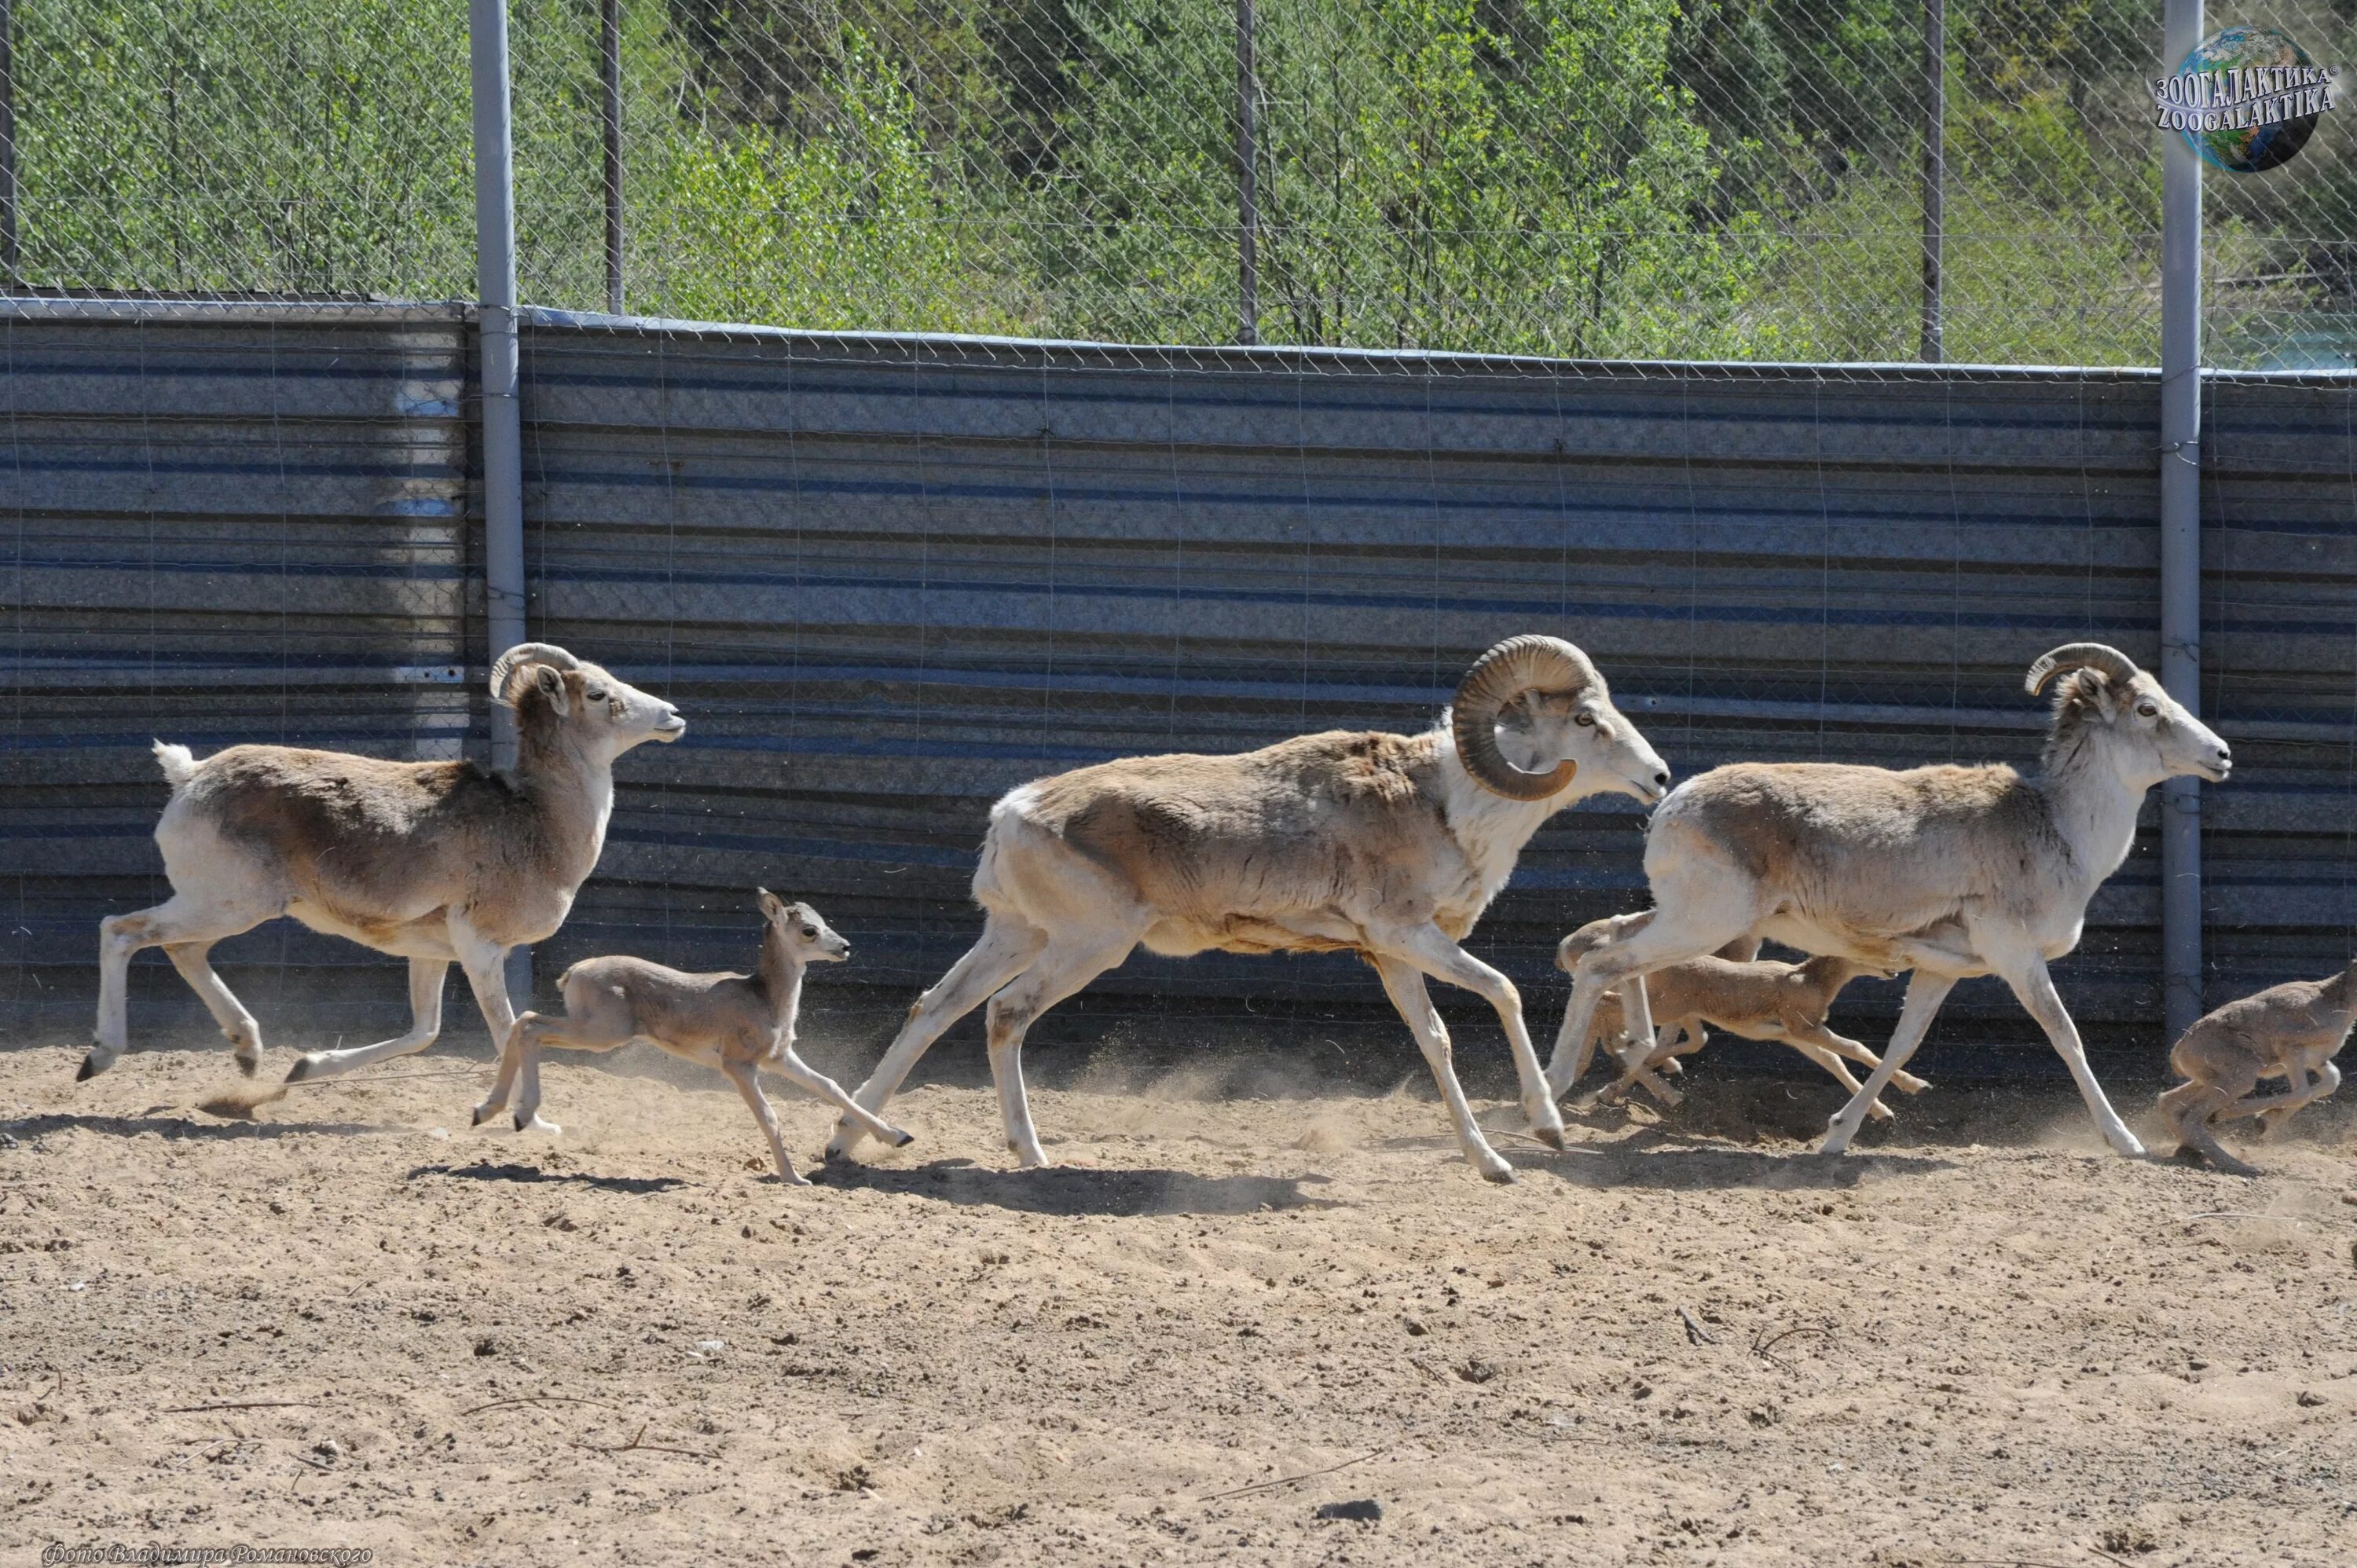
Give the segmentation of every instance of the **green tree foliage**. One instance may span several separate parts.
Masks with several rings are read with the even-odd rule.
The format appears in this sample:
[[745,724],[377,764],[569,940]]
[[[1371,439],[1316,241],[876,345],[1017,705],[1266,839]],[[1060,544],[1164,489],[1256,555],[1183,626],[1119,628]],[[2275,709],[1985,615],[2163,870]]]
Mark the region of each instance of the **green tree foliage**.
[[[1757,348],[1738,308],[1764,237],[1755,214],[1709,215],[1717,166],[1688,91],[1667,80],[1672,0],[1527,0],[1491,20],[1470,0],[1308,0],[1264,10],[1258,47],[1265,138],[1258,167],[1263,334],[1274,340],[1391,346],[1422,344],[1557,353],[1721,354]],[[1179,336],[1216,341],[1233,332],[1237,214],[1232,132],[1233,35],[1216,11],[1101,0],[1073,11],[1084,46],[1040,242],[1042,267],[1077,280],[1061,309],[1106,335],[1130,337],[1180,322]]]
[[[1911,358],[1921,299],[1921,0],[1259,0],[1260,320],[1266,340],[1646,357]],[[1236,45],[1231,0],[623,0],[628,305],[640,313],[782,323],[1218,342],[1237,331]],[[23,282],[44,288],[443,298],[473,294],[466,8],[456,0],[17,0],[16,14]],[[2148,363],[2156,349],[2159,144],[2140,115],[2158,23],[2149,0],[1949,0],[1948,344],[1953,359]],[[511,0],[521,283],[530,301],[593,309],[604,301],[597,0]],[[2349,113],[2329,121],[2298,177],[2217,182],[2213,257],[2239,354],[2357,296],[2357,197]],[[2281,0],[2283,24],[2334,61],[2355,45],[2348,0]]]

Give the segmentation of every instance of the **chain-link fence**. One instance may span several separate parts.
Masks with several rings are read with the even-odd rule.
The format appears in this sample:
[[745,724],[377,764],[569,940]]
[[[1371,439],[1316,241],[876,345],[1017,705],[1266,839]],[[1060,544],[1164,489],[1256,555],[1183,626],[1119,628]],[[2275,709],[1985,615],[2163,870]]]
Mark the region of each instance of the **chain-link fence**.
[[[2124,365],[2158,360],[2159,294],[2158,11],[2145,0],[515,0],[511,13],[520,274],[525,302],[686,319],[1177,343],[1286,342],[1612,357]],[[33,292],[143,291],[300,298],[472,296],[466,7],[453,0],[15,0],[13,270]],[[2357,113],[2324,114],[2302,156],[2280,171],[2209,180],[2209,359],[2229,367],[2344,366],[2357,342]],[[2260,16],[2330,64],[2356,46],[2357,14],[2341,0],[2266,0]]]

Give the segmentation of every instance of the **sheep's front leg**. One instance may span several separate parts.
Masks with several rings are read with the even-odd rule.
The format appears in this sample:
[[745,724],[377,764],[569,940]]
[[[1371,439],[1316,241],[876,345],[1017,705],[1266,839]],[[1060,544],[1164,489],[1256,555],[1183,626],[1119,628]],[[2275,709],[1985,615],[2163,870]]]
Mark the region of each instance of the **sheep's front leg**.
[[720,1063],[721,1070],[737,1089],[770,1143],[780,1180],[789,1185],[812,1185],[794,1169],[772,1109],[761,1089],[753,1065],[746,1061],[723,1058]]
[[[1543,1143],[1560,1150],[1566,1145],[1562,1119],[1527,1031],[1518,991],[1507,976],[1467,953],[1436,925],[1426,924],[1383,934],[1383,953],[1405,961],[1426,975],[1474,993],[1491,1004],[1504,1027],[1516,1072],[1521,1101],[1530,1133]],[[1651,1038],[1650,1017],[1644,1014],[1641,993],[1634,1014],[1623,1013],[1639,1037]]]
[[[466,975],[493,1041],[501,1045],[501,1057],[491,1091],[472,1113],[477,1125],[500,1111],[519,1076],[530,1068],[525,1090],[536,1107],[538,1096],[536,1060],[528,1064],[522,1042],[514,1030],[515,1014],[508,993],[503,968],[507,949],[478,931],[463,914],[454,909],[447,918],[450,944]],[[535,1112],[518,1120],[518,1127],[554,1135],[562,1131],[558,1125],[540,1120]]]
[[1389,997],[1411,1030],[1435,1078],[1465,1157],[1486,1180],[1507,1185],[1517,1180],[1513,1168],[1487,1144],[1453,1069],[1452,1047],[1446,1026],[1432,1005],[1421,973],[1400,959],[1376,953],[1372,960]]
[[[2052,984],[2044,958],[2033,950],[2014,955],[1999,971],[2030,1015],[2038,1021],[2068,1067],[2100,1132],[2115,1152],[2126,1157],[2141,1157],[2146,1151],[2115,1112],[2093,1072],[2075,1026]],[[1887,1076],[1878,1070],[1878,1079],[1887,1081]]]

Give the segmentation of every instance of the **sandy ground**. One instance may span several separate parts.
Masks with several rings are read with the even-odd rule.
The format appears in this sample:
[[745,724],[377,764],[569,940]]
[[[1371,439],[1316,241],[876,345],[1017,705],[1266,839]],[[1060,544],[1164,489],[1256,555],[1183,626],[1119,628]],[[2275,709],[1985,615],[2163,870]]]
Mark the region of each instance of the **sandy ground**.
[[[79,1088],[64,1047],[0,1057],[0,1563],[36,1563],[46,1544],[369,1548],[377,1563],[1249,1563],[2346,1564],[2357,1551],[2357,1120],[2328,1104],[2255,1155],[2271,1174],[2253,1180],[2103,1154],[2073,1101],[1933,1090],[1871,1148],[1826,1163],[1796,1140],[1836,1103],[1829,1085],[1704,1081],[1685,1109],[1579,1122],[1566,1155],[1505,1137],[1523,1180],[1491,1188],[1457,1158],[1429,1090],[1222,1098],[1213,1074],[1135,1088],[1088,1072],[1034,1098],[1057,1171],[1009,1174],[986,1090],[925,1087],[895,1103],[918,1144],[803,1189],[776,1184],[753,1122],[726,1087],[640,1052],[547,1073],[555,1142],[466,1127],[484,1068],[447,1048],[296,1094],[241,1125],[191,1109],[232,1081],[225,1052],[152,1051]],[[826,1115],[776,1090],[794,1146],[815,1155]],[[1318,1504],[1376,1501],[1379,1521],[1317,1520]]]

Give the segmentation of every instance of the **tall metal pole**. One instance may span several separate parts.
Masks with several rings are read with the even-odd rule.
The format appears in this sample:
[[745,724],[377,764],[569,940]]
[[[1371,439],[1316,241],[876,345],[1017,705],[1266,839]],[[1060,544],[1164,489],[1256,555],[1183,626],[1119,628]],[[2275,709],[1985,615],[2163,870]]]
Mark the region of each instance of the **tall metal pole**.
[[21,293],[17,167],[16,141],[13,39],[13,0],[0,0],[0,274],[9,294]]
[[1255,0],[1236,0],[1237,112],[1237,167],[1239,214],[1239,343],[1249,345],[1258,342],[1257,307],[1256,107],[1257,92]]
[[624,231],[619,0],[602,0],[600,27],[601,68],[603,85],[603,174],[604,177],[606,288],[608,311],[618,315],[624,313],[623,256]]
[[[2167,692],[2199,714],[2201,586],[2201,162],[2180,134],[2169,134],[2164,144],[2161,431],[2159,462],[2162,681]],[[2201,800],[2198,780],[2183,777],[2165,783],[2162,800],[2163,938],[2166,1027],[2172,1041],[2203,1012]],[[2171,71],[2201,40],[2204,26],[2202,0],[2166,0],[2163,70]]]
[[1921,182],[1922,252],[1922,294],[1919,358],[1927,364],[1943,360],[1944,87],[1945,83],[1944,0],[1925,0],[1923,28],[1924,113]]
[[[505,0],[470,0],[469,16],[478,267],[479,406],[485,529],[484,553],[488,654],[492,659],[525,639],[526,589],[523,546],[511,93]],[[511,712],[495,704],[491,710],[493,765],[509,768],[516,761],[516,737]],[[510,952],[507,981],[511,996],[531,997],[530,953],[519,947]]]

